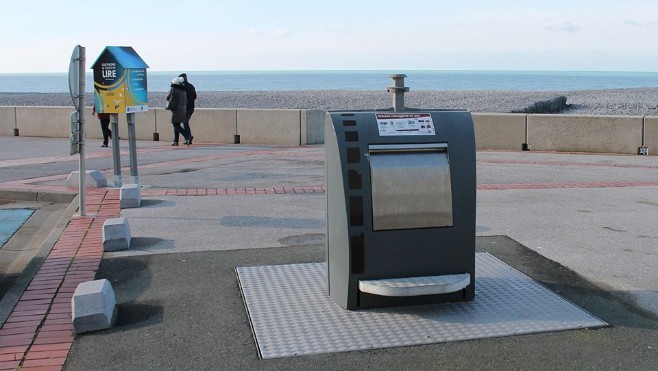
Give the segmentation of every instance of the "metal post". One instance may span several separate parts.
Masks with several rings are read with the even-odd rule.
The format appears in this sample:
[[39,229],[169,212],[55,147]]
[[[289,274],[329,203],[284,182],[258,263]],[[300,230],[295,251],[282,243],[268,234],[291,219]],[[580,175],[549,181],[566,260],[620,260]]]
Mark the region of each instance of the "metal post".
[[159,141],[159,135],[157,117],[157,112],[154,112],[154,123],[155,129],[153,133],[153,141]]
[[85,179],[86,175],[85,160],[85,86],[86,82],[85,73],[85,64],[86,60],[85,53],[86,48],[81,46],[79,50],[79,111],[79,206],[80,216],[85,216]]
[[17,125],[17,110],[15,106],[14,108],[14,126],[15,126],[13,130],[14,136],[19,136],[19,129]]
[[240,144],[240,136],[238,133],[238,119],[239,111],[236,112],[235,127],[234,142],[232,143],[236,144]]
[[404,78],[407,77],[405,74],[396,74],[388,76],[393,79],[393,86],[387,88],[387,91],[393,93],[393,107],[395,112],[400,112],[405,110],[404,103],[404,93],[409,91],[409,87],[404,87]]
[[138,178],[137,161],[136,148],[136,144],[135,121],[135,113],[127,113],[127,121],[129,133],[129,145],[130,165],[131,175],[133,178],[133,184],[139,184]]
[[526,114],[525,119],[525,140],[523,144],[522,142],[522,151],[529,151],[531,150],[531,146],[528,141],[528,136],[529,138],[528,131],[528,117]]
[[112,149],[113,155],[114,177],[114,182],[113,186],[116,188],[120,188],[122,186],[121,169],[120,150],[119,141],[118,118],[118,114],[110,114],[110,121],[112,129]]

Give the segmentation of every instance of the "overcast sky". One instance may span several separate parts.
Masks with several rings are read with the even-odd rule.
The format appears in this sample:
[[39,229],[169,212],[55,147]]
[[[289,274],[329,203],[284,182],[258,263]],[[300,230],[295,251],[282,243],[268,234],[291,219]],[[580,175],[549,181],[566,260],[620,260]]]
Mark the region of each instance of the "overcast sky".
[[658,0],[541,1],[481,0],[329,1],[241,0],[140,1],[10,0],[4,2],[0,14],[0,41],[3,51],[0,61],[0,73],[67,72],[72,49],[78,44],[86,47],[88,68],[106,45],[132,46],[149,65],[151,71],[278,70],[563,70],[590,71],[658,71]]

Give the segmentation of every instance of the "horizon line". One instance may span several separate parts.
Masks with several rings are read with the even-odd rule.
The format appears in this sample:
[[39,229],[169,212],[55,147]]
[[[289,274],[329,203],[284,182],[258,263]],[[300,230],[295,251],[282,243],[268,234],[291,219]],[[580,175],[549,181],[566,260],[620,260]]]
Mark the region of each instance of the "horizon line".
[[[224,70],[184,70],[186,73],[256,73],[287,72],[291,73],[320,72],[326,73],[357,72],[388,73],[407,73],[404,71],[413,72],[470,73],[552,73],[586,73],[590,74],[601,73],[644,74],[657,74],[658,71],[617,70],[578,70],[558,69],[552,70],[530,69],[410,69],[406,70],[402,69],[244,69],[240,70],[236,69],[228,69]],[[0,76],[16,75],[65,75],[69,73],[65,71],[63,72],[0,72]],[[183,70],[152,70],[146,72],[157,73],[178,73]],[[88,69],[87,74],[93,73],[92,69]]]

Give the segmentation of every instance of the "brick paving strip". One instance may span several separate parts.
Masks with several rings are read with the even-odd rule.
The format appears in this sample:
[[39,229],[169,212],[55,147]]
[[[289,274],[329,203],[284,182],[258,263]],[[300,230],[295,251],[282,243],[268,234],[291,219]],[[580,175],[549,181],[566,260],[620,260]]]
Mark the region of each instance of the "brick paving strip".
[[95,278],[103,254],[102,239],[102,226],[106,219],[118,217],[120,212],[119,189],[103,189],[88,191],[86,199],[87,216],[72,218],[0,330],[0,370],[14,370],[20,367],[21,370],[61,370],[74,339],[72,322],[71,299],[78,284]]
[[[324,193],[326,189],[322,186],[304,186],[300,187],[272,187],[218,188],[143,188],[140,195],[144,197],[163,196],[211,196],[234,195],[273,194],[292,194],[315,193]],[[545,183],[485,184],[481,184],[477,185],[477,190],[483,191],[496,190],[521,190],[554,189],[595,188],[651,187],[658,186],[658,181],[636,181],[618,182],[599,182]],[[59,192],[76,192],[77,188],[73,187],[57,186],[44,186],[24,184],[22,189],[33,189],[42,191]]]
[[577,167],[581,166],[584,167],[603,167],[624,168],[651,169],[658,170],[658,166],[652,165],[624,164],[605,163],[587,162],[577,162],[555,161],[543,161],[521,160],[511,160],[489,159],[481,159],[476,161],[479,163],[496,164],[530,165],[543,165],[554,166]]
[[[38,157],[0,161],[0,168],[21,166],[54,163],[76,161],[80,158],[73,156],[53,156],[47,157]],[[94,153],[88,153],[85,155],[85,159],[92,159],[108,157],[112,157],[112,152],[98,152]],[[149,153],[169,150],[169,147],[154,147],[152,148],[142,148],[138,149],[137,153]],[[123,150],[119,153],[124,156],[130,155],[128,150]]]
[[[280,156],[312,157],[316,156],[325,158],[323,154],[307,153],[285,152],[290,151],[290,147],[281,147],[277,148],[238,151],[230,153],[169,161],[138,166],[143,167],[163,167],[178,163],[184,163],[195,162],[252,155],[276,153]],[[23,166],[74,161],[78,161],[78,157],[74,156],[53,156],[49,157],[38,157],[10,160],[0,160],[0,168]],[[164,147],[141,148],[137,149],[137,154],[141,154],[168,151],[185,150],[185,147],[177,148],[172,148],[168,145]],[[89,153],[85,155],[85,159],[94,159],[99,158],[112,157],[112,152],[99,152],[95,153]],[[121,150],[121,156],[126,156],[129,154],[128,150]],[[62,177],[62,175],[57,175],[55,179]],[[123,170],[129,169],[129,167],[124,167]],[[63,176],[65,178],[68,174]]]
[[[146,188],[141,190],[141,195],[146,197],[161,196],[208,196],[270,194],[293,194],[316,193],[324,193],[326,189],[322,186],[305,186],[301,187],[283,187],[253,188],[249,187],[243,188],[193,188],[189,189],[169,188]],[[658,186],[658,181],[648,181],[644,182],[585,182],[563,183],[507,184],[481,184],[477,185],[477,190],[483,191],[496,190],[522,190],[555,189],[592,188],[640,187],[651,187]]]
[[[179,189],[155,188],[142,190],[142,195],[149,196],[165,196],[224,195],[312,193],[324,192],[324,187],[287,187],[253,188],[249,187],[233,189],[223,188]],[[478,190],[546,189],[573,188],[637,187],[642,186],[657,186],[658,182],[647,181],[649,182],[590,182],[527,184],[481,184],[477,186]],[[169,167],[175,165],[238,157],[245,157],[264,154],[283,156],[300,155],[289,151],[288,146],[279,148],[241,151],[230,153],[193,158],[189,158],[139,165],[141,169],[152,168]],[[579,167],[604,167],[650,169],[658,169],[658,166],[647,165],[578,162],[515,160],[479,159],[477,163],[488,164],[536,165]],[[63,192],[70,192],[78,189],[62,186],[50,186],[35,184],[42,182],[65,179],[69,174],[65,174],[19,180],[2,183],[0,187],[19,187],[23,189],[37,189],[42,191]],[[0,167],[5,167],[10,165],[17,166],[34,163],[44,163],[51,160],[50,158],[32,158],[34,159],[0,161]],[[168,148],[157,147],[137,150],[141,153],[162,151]],[[57,157],[58,161],[68,161],[70,157]],[[307,153],[302,155],[309,156],[317,155],[313,153]],[[128,171],[130,167],[124,167],[121,171]],[[309,192],[308,188],[313,188]]]
[[[159,168],[192,163],[239,157],[245,157],[266,154],[277,154],[281,156],[292,156],[293,153],[283,151],[290,150],[287,146],[281,148],[240,151],[236,152],[192,158],[184,158],[176,160],[164,161],[148,164],[138,165],[140,169]],[[28,189],[35,189],[55,192],[70,191],[74,189],[61,186],[48,186],[35,184],[50,181],[63,180],[68,178],[69,174],[58,174],[49,176],[30,178],[7,182],[0,184],[0,187]],[[0,168],[35,164],[39,164],[63,161],[71,161],[70,158],[77,159],[71,156],[66,157],[48,158],[35,158],[19,160],[10,160],[0,161]],[[140,149],[136,152],[141,153],[163,151],[160,147],[146,149]],[[130,166],[124,166],[120,171],[125,172],[130,170]],[[110,172],[114,169],[99,170],[102,172]],[[96,157],[108,157],[106,155]],[[85,156],[87,160],[91,156]],[[59,159],[53,162],[52,159]]]

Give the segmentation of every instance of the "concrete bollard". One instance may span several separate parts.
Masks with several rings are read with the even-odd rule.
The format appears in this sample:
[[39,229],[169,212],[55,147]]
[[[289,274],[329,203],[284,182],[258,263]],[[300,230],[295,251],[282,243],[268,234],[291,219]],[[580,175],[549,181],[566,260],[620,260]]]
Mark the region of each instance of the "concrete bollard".
[[115,315],[116,301],[113,289],[110,282],[105,279],[97,280],[80,283],[77,287],[71,300],[73,329],[75,334],[106,329],[111,327]]
[[104,251],[117,251],[130,249],[131,235],[127,218],[123,217],[119,218],[107,219],[103,225],[102,238]]
[[121,187],[120,192],[120,208],[135,208],[140,207],[141,203],[141,195],[140,186],[137,184],[126,184]]
[[[85,188],[101,188],[107,186],[107,180],[101,172],[97,170],[86,170],[85,173]],[[71,187],[79,187],[79,170],[71,172],[66,181],[66,186]]]

